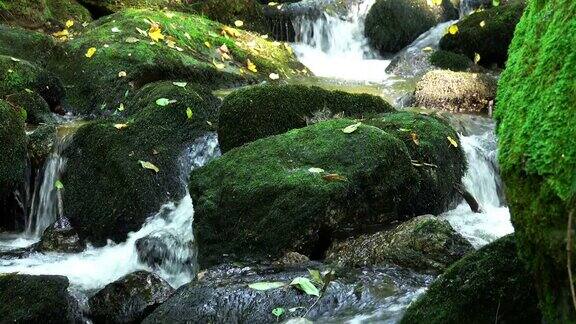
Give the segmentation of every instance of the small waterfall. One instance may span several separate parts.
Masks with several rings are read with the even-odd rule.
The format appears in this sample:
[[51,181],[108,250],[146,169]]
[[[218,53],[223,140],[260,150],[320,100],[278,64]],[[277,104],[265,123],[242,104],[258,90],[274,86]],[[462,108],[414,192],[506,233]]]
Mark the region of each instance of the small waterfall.
[[31,208],[30,214],[26,221],[26,228],[25,233],[28,237],[35,238],[39,238],[44,231],[48,227],[61,217],[63,208],[61,194],[57,184],[66,164],[66,160],[61,154],[65,143],[66,137],[57,139],[52,152],[46,160],[43,170],[42,182],[38,183],[41,187],[36,188],[32,197]]
[[386,79],[385,69],[389,61],[380,59],[373,53],[368,45],[368,41],[364,35],[364,20],[375,0],[357,0],[346,3],[346,12],[341,14],[325,10],[319,17],[300,16],[292,19],[296,34],[296,42],[294,48],[299,60],[307,66],[317,76],[359,81],[381,82]]
[[482,213],[473,213],[464,201],[454,209],[443,214],[453,227],[463,235],[476,247],[482,246],[500,237],[513,232],[509,211],[502,197],[502,191],[500,178],[498,174],[497,159],[497,141],[494,131],[494,123],[487,119],[490,127],[488,131],[481,134],[476,134],[468,136],[460,136],[461,144],[466,156],[468,164],[468,169],[463,179],[466,189],[476,198],[482,209]]
[[[107,284],[137,270],[147,270],[156,272],[173,286],[178,287],[192,280],[195,274],[196,251],[194,247],[194,238],[192,228],[194,211],[191,197],[187,193],[180,201],[167,203],[160,208],[158,213],[148,219],[139,231],[130,233],[126,241],[118,244],[110,242],[107,246],[99,248],[88,247],[85,251],[75,254],[51,253],[39,254],[33,254],[24,259],[4,260],[0,259],[0,273],[7,273],[16,272],[36,275],[45,274],[67,276],[74,288],[86,291],[101,288]],[[216,133],[210,133],[196,140],[184,155],[183,167],[189,166],[185,171],[187,175],[191,168],[200,167],[212,159],[220,155]],[[145,258],[156,252],[160,252],[160,257],[167,260],[152,264]],[[155,242],[154,248],[161,247],[160,249],[142,249],[139,242]]]

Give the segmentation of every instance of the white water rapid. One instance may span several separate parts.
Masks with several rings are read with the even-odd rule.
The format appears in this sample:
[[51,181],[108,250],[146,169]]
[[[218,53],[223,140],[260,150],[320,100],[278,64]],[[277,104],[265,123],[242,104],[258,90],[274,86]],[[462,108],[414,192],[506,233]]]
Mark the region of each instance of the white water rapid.
[[[118,244],[110,242],[107,246],[99,248],[88,247],[85,251],[77,254],[51,253],[33,253],[27,257],[20,259],[0,260],[0,273],[10,273],[62,275],[68,277],[73,288],[85,291],[98,289],[123,276],[138,270],[146,270],[156,272],[173,286],[178,287],[190,281],[195,274],[191,271],[183,271],[184,266],[177,261],[185,262],[194,258],[195,250],[188,248],[194,244],[192,225],[194,211],[190,196],[186,195],[178,203],[170,202],[161,207],[159,212],[148,220],[139,231],[130,234],[125,242]],[[177,244],[165,243],[169,246],[170,254],[176,259],[164,266],[152,268],[139,260],[136,244],[137,240],[158,233],[167,233],[172,240],[176,239]],[[194,167],[199,167],[220,154],[216,135],[211,133],[197,140],[193,146],[186,154],[188,162],[184,164]]]

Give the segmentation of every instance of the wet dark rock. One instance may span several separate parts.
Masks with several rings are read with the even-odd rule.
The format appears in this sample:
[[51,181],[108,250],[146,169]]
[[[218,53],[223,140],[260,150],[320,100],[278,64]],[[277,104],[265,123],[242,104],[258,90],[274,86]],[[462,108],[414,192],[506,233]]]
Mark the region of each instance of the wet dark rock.
[[0,321],[3,323],[80,323],[80,317],[78,306],[76,302],[69,294],[67,290],[69,283],[67,278],[62,276],[52,276],[42,275],[38,276],[13,274],[0,274]]
[[40,252],[51,252],[74,253],[81,252],[84,248],[76,231],[72,228],[67,220],[63,219],[47,228],[44,232],[40,241],[36,246],[36,250]]
[[[316,300],[315,296],[308,295],[288,284],[296,277],[310,277],[306,267],[288,268],[261,266],[236,267],[231,265],[221,265],[200,273],[199,280],[179,288],[172,297],[154,311],[143,323],[270,323],[278,321],[272,313],[273,308],[281,307],[285,309],[285,314],[280,317],[280,321],[302,316],[308,311],[306,318],[313,320],[321,320],[343,318],[349,315],[372,311],[377,308],[389,306],[393,303],[400,302],[401,296],[414,291],[416,287],[426,285],[430,277],[415,274],[395,268],[352,270],[347,269],[336,272],[334,281],[329,284],[323,297],[312,307]],[[263,291],[248,288],[249,283],[264,282],[283,282],[287,285],[280,288]],[[320,264],[307,264],[307,268],[327,269]]]
[[418,270],[441,271],[467,254],[474,250],[471,244],[452,228],[448,221],[429,215],[423,215],[410,220],[389,231],[384,231],[369,235],[365,235],[340,242],[334,243],[328,251],[326,261],[347,266],[370,266],[386,264],[393,264]]
[[196,259],[197,251],[192,242],[184,242],[175,235],[166,231],[158,231],[137,240],[136,245],[139,260],[154,269],[163,269],[171,273],[180,273],[184,272],[192,274],[196,269]]
[[145,271],[139,271],[130,274],[106,286],[89,299],[89,303],[91,312],[91,316],[95,323],[138,323],[153,311],[154,309],[167,300],[174,290],[168,283],[156,275]]
[[44,164],[49,155],[53,152],[53,148],[57,138],[57,128],[53,125],[42,125],[37,128],[31,133],[28,136],[28,154],[33,170],[39,170]]

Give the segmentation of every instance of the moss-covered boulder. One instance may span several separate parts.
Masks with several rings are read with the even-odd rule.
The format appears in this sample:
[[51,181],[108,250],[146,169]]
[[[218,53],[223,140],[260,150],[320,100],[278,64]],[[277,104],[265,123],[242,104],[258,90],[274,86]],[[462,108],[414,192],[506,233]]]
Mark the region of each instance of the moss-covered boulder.
[[541,316],[537,306],[537,300],[532,278],[516,254],[516,245],[513,235],[508,235],[470,254],[454,264],[431,285],[426,293],[416,301],[411,304],[401,322],[402,324],[419,323],[491,323],[496,321],[500,323],[541,323]]
[[58,53],[58,47],[54,38],[45,34],[24,29],[0,24],[0,55],[8,56],[29,61],[41,67],[45,67],[52,56]]
[[129,8],[138,9],[152,9],[159,10],[174,5],[179,5],[185,2],[185,0],[124,0],[120,1],[116,0],[79,0],[83,5],[90,9],[93,14],[97,16],[103,16]]
[[410,220],[389,231],[384,231],[368,235],[363,235],[333,244],[328,251],[326,261],[335,263],[339,266],[370,266],[394,264],[422,271],[441,271],[461,258],[466,254],[474,250],[470,242],[457,233],[447,221],[431,215],[423,215]]
[[522,1],[516,1],[507,5],[500,6],[476,12],[464,18],[455,25],[459,28],[456,34],[448,33],[440,40],[440,48],[444,50],[466,55],[469,59],[474,60],[476,54],[480,54],[478,64],[489,67],[495,64],[501,67],[503,67],[507,59],[508,48],[514,34],[515,27],[522,15],[524,5]]
[[447,0],[443,0],[440,5],[434,5],[432,2],[424,0],[377,0],[368,13],[365,23],[365,34],[373,47],[383,54],[397,52],[415,40],[418,36],[437,24],[444,21],[458,18],[458,11],[451,1]]
[[0,17],[2,17],[2,22],[7,24],[20,26],[25,28],[36,29],[45,29],[50,30],[57,29],[64,25],[68,20],[72,20],[80,24],[91,21],[91,16],[87,9],[74,0],[0,0]]
[[[10,56],[0,55],[0,99],[6,99],[11,102],[21,97],[17,93],[22,91],[29,92],[34,91],[38,92],[50,107],[54,107],[59,105],[64,95],[64,88],[61,82],[57,77],[45,70],[25,60]],[[36,110],[42,110],[42,107],[38,107]]]
[[484,73],[454,72],[446,70],[435,70],[429,72],[423,76],[421,80],[417,82],[415,94],[415,105],[424,107],[450,111],[455,112],[488,112],[491,108],[496,95],[497,83],[496,79],[490,75]]
[[33,125],[55,123],[56,119],[51,111],[47,102],[37,93],[27,88],[26,90],[11,94],[6,97],[6,101],[16,107],[19,107],[24,113],[26,123]]
[[219,261],[223,254],[234,254],[238,257],[279,257],[285,252],[294,251],[316,258],[321,257],[334,234],[343,229],[362,232],[364,224],[383,225],[403,217],[404,212],[413,201],[418,190],[418,178],[404,144],[400,140],[375,127],[360,124],[354,132],[348,134],[341,130],[356,123],[351,120],[338,118],[256,141],[232,150],[200,169],[193,170],[190,177],[190,193],[195,204],[194,229],[199,248],[199,262],[202,267]]
[[[457,199],[459,185],[466,169],[466,159],[460,146],[457,133],[447,122],[437,117],[409,112],[388,113],[381,117],[365,120],[366,124],[375,126],[400,139],[408,150],[412,164],[419,174],[420,189],[417,197],[404,212],[414,215],[433,214],[437,215],[449,209]],[[456,141],[458,147],[453,146],[448,138]]]
[[206,16],[211,19],[229,25],[234,26],[236,21],[239,20],[243,22],[242,28],[245,29],[258,32],[266,35],[270,30],[264,12],[262,5],[256,0],[229,0],[225,1],[219,0],[201,0],[192,5],[195,11]]
[[[64,213],[83,240],[99,245],[105,244],[108,238],[118,242],[125,241],[127,232],[139,230],[146,218],[157,212],[163,203],[180,199],[185,193],[186,168],[179,159],[196,138],[211,130],[210,124],[216,123],[218,100],[207,90],[198,86],[159,82],[143,87],[124,111],[129,117],[93,122],[83,126],[77,131],[70,146],[65,149],[64,156],[68,159],[63,181],[65,188],[63,192]],[[157,173],[146,161],[158,168]]]
[[18,200],[23,201],[25,196],[25,190],[24,185],[27,163],[27,143],[24,125],[24,119],[21,110],[12,106],[6,101],[0,100],[0,229],[13,230],[23,223],[23,216],[25,211],[20,208]]
[[[576,206],[576,148],[570,139],[576,137],[576,68],[576,53],[573,48],[576,41],[576,2],[567,0],[557,1],[529,1],[524,16],[518,25],[509,51],[510,56],[499,83],[496,112],[499,140],[499,159],[502,177],[506,186],[506,198],[509,203],[520,254],[534,274],[545,322],[576,322],[576,316],[570,291],[571,285],[567,273],[567,226]],[[572,230],[568,235],[572,236],[572,260],[576,249],[573,233],[576,226],[572,225]],[[572,273],[576,272],[576,262],[571,262]]]
[[224,152],[260,138],[283,133],[292,129],[304,127],[308,124],[337,116],[344,117],[360,117],[378,113],[395,111],[383,98],[365,94],[351,94],[339,91],[330,91],[317,87],[310,87],[299,85],[268,85],[250,87],[236,91],[226,97],[220,111],[218,136],[221,148]]
[[43,275],[39,276],[12,274],[0,274],[0,311],[2,323],[76,323],[80,322],[81,318],[79,309],[74,299],[68,294],[67,290],[69,283],[67,278],[62,276],[49,276]]
[[28,157],[32,166],[32,170],[37,171],[41,169],[46,159],[53,151],[54,145],[57,140],[57,130],[54,124],[48,125],[41,125],[28,134]]
[[103,18],[90,25],[85,32],[65,44],[66,54],[62,60],[69,62],[69,65],[58,64],[54,67],[69,85],[69,97],[71,105],[80,113],[99,113],[103,110],[114,111],[122,104],[126,105],[128,97],[145,84],[159,80],[176,79],[203,84],[209,86],[220,86],[247,83],[268,79],[269,74],[273,72],[279,74],[281,78],[294,75],[302,67],[288,47],[273,43],[258,36],[211,21],[199,16],[176,12],[129,9]]
[[469,69],[473,64],[471,60],[465,55],[447,51],[442,50],[438,50],[431,54],[429,58],[429,62],[433,65],[437,67],[442,69],[446,69],[457,72],[461,71],[465,71]]
[[167,300],[174,291],[167,282],[155,274],[144,271],[138,271],[127,275],[109,284],[92,296],[89,301],[91,313],[91,318],[97,323],[136,323],[140,322],[157,308],[161,304]]

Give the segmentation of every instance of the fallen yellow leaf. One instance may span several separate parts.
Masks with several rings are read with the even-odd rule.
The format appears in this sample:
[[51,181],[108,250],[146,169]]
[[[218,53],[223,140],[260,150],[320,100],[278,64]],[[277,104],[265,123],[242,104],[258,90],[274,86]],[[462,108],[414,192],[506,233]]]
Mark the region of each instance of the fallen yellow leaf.
[[456,25],[452,25],[448,28],[448,32],[452,35],[456,35],[454,34],[458,33],[458,26]]
[[139,160],[141,161],[137,161],[141,164],[142,168],[143,168],[155,171],[157,174],[160,171],[158,167],[151,163],[152,162],[145,161]]
[[341,130],[345,133],[348,134],[355,132],[357,129],[361,124],[361,122],[354,124],[348,126]]
[[451,137],[449,136],[447,136],[447,138],[450,144],[455,147],[458,147],[458,142]]
[[247,67],[248,70],[254,73],[257,73],[258,72],[255,64],[250,61],[250,59],[247,59],[246,63]]
[[273,80],[277,80],[281,77],[278,74],[274,73],[270,73],[269,76],[270,79]]
[[225,68],[225,64],[223,63],[219,63],[214,59],[213,58],[212,62],[215,67],[220,70]]
[[63,30],[58,32],[53,33],[52,35],[55,37],[65,37],[69,35],[69,31],[66,29]]
[[156,23],[153,23],[150,28],[148,32],[148,35],[153,41],[158,42],[159,40],[163,40],[165,37],[162,33],[160,25]]
[[128,127],[128,124],[114,124],[114,127],[119,130],[123,129],[124,128]]
[[484,27],[486,23],[485,22],[484,20],[479,23],[480,27]]
[[70,28],[71,27],[74,25],[74,21],[72,20],[67,20],[65,24],[66,28]]
[[347,180],[346,177],[342,176],[338,174],[327,174],[321,177],[327,181],[345,181]]
[[93,57],[97,50],[95,47],[92,47],[88,49],[85,55],[88,59],[89,58]]
[[234,23],[235,26],[238,27],[242,27],[244,24],[245,23],[241,20],[236,20]]
[[416,145],[418,146],[420,144],[418,134],[414,132],[413,131],[410,135],[412,140],[415,144]]
[[211,48],[212,46],[210,42],[206,41],[205,40],[204,44],[207,48]]
[[481,59],[481,58],[480,54],[476,53],[474,55],[474,63],[477,64]]
[[124,71],[120,71],[118,74],[119,79],[120,78],[128,76],[126,75],[128,74]]

